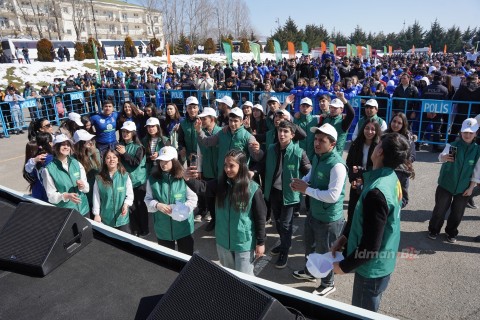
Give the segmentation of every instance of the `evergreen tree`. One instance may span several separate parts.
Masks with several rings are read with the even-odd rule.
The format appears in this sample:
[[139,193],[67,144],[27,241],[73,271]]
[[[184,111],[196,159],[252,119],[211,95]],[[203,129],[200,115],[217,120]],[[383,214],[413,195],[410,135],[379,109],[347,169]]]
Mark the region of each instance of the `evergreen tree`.
[[53,45],[51,41],[47,39],[43,39],[39,40],[36,45],[37,49],[37,59],[38,61],[51,62],[53,61],[53,59],[50,52],[53,47]]
[[249,53],[250,51],[250,46],[248,40],[246,38],[242,38],[244,39],[241,39],[240,48],[240,52],[245,53]]
[[264,51],[268,53],[274,53],[274,43],[272,38],[268,38],[265,46]]
[[[137,49],[131,37],[129,36],[127,36],[124,41],[125,51],[125,56],[128,57],[136,57],[138,53]],[[133,54],[132,56],[131,48],[133,48]]]
[[175,54],[184,54],[191,53],[192,49],[191,48],[190,40],[182,33],[180,36],[178,41],[175,47]]
[[357,25],[354,31],[350,36],[349,38],[349,42],[352,44],[361,45],[366,45],[367,39],[366,33],[363,31],[359,25]]
[[84,43],[78,42],[76,42],[75,45],[74,60],[81,61],[85,60]]
[[323,25],[318,26],[311,24],[313,25],[306,25],[305,28],[303,41],[304,41],[308,44],[309,48],[312,48],[319,47],[322,41],[328,43],[329,39],[328,31],[323,27]]
[[216,49],[216,48],[215,44],[212,38],[209,38],[205,41],[204,46],[204,50],[206,54],[211,54],[215,53]]
[[445,32],[443,28],[442,28],[439,23],[437,18],[431,25],[431,26],[430,30],[425,33],[425,42],[426,46],[431,45],[432,49],[432,52],[439,52],[443,51],[444,46],[445,42]]
[[84,48],[85,58],[88,59],[94,59],[93,48],[93,44],[95,44],[97,51],[97,55],[98,59],[103,59],[103,53],[101,49],[100,43],[95,39],[93,37],[89,37],[88,41],[84,44]]

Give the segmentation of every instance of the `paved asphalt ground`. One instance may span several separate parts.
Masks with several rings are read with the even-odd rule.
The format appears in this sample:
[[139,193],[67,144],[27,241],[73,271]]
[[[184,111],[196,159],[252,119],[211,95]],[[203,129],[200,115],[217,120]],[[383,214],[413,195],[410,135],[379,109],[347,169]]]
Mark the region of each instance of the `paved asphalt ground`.
[[[426,151],[417,152],[417,160],[414,165],[417,177],[410,183],[410,204],[402,211],[401,240],[399,251],[406,250],[410,253],[399,259],[388,288],[383,297],[380,309],[381,313],[403,319],[480,319],[480,243],[473,242],[474,237],[480,234],[480,209],[467,209],[461,225],[457,243],[453,244],[445,242],[445,235],[441,234],[435,241],[427,238],[428,223],[434,204],[434,196],[440,165],[437,161],[437,155]],[[275,258],[268,254],[258,261],[256,268],[257,276],[305,291],[312,292],[316,285],[312,282],[304,282],[294,279],[291,275],[292,271],[302,268],[304,263],[303,234],[304,215],[294,220],[295,227],[292,247],[287,267],[280,270],[274,268]],[[15,135],[8,139],[0,139],[0,184],[21,192],[26,192],[27,183],[23,180],[21,172],[24,161],[24,150],[27,139],[25,135]],[[214,234],[204,231],[205,222],[196,224],[195,239],[195,248],[203,255],[217,261]],[[351,302],[353,275],[336,276],[335,282],[337,290],[329,298],[347,303]],[[267,230],[268,236],[266,247],[267,253],[275,246],[278,240],[274,227],[270,225]],[[479,196],[476,203],[480,204]]]

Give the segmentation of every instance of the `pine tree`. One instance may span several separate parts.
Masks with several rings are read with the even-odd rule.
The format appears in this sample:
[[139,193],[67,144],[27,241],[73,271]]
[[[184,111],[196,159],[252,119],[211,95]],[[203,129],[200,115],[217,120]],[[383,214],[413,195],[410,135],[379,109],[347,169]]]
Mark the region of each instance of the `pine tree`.
[[244,37],[241,41],[240,46],[240,52],[245,53],[249,53],[250,51],[250,46],[248,40],[245,38]]
[[268,53],[274,53],[274,43],[272,38],[268,38],[267,41],[266,45],[265,46],[264,51]]
[[97,49],[97,55],[98,59],[103,59],[103,53],[101,49],[101,47],[98,41],[92,37],[90,37],[87,42],[87,43],[84,44],[84,47],[85,59],[94,59],[93,48],[93,44],[94,42]]
[[214,54],[216,50],[216,47],[214,42],[212,38],[208,38],[205,42],[204,45],[204,50],[206,54]]
[[180,36],[178,41],[175,47],[175,54],[191,54],[192,50],[190,42],[190,40],[182,33]]
[[38,41],[36,45],[37,49],[37,57],[38,61],[51,62],[53,61],[53,57],[52,57],[50,52],[53,47],[53,45],[51,41],[47,39],[42,39]]
[[80,42],[76,42],[75,45],[74,60],[81,61],[85,60],[85,56],[84,47],[85,44]]
[[[125,39],[124,43],[125,51],[125,56],[128,57],[136,57],[138,53],[137,49],[131,37],[129,36],[128,35]],[[133,56],[132,53],[132,49],[130,48],[133,48]]]

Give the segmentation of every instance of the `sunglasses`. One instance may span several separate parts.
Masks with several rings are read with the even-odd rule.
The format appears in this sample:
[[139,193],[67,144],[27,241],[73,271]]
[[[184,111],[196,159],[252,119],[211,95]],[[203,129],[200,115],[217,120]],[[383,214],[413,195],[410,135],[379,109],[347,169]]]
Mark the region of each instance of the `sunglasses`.
[[43,127],[49,128],[53,126],[51,125],[53,124],[49,123],[42,126]]

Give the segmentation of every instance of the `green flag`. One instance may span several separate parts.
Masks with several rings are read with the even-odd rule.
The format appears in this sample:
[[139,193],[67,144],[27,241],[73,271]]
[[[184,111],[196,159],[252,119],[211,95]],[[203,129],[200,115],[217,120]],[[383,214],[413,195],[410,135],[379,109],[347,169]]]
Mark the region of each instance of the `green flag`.
[[370,57],[370,45],[367,45],[366,48],[366,58],[369,59]]
[[387,47],[385,46],[383,46],[383,53],[386,54],[387,54]]
[[357,49],[355,45],[353,44],[351,45],[352,51],[352,56],[356,57],[357,55]]
[[328,50],[329,52],[333,52],[335,55],[335,47],[334,43],[330,42],[329,41]]
[[255,61],[258,63],[261,63],[260,50],[260,45],[256,43],[252,42],[249,42],[251,52],[253,53]]
[[97,73],[97,83],[99,84],[101,83],[101,79],[99,63],[98,58],[96,45],[94,41],[92,41],[93,52],[95,60]]
[[351,56],[351,49],[350,44],[347,43],[346,46],[346,56],[349,57]]
[[223,48],[227,59],[227,63],[230,64],[233,62],[232,51],[232,46],[227,42],[222,42]]
[[309,53],[309,48],[307,43],[305,42],[301,42],[302,50],[303,55],[308,55]]
[[276,61],[277,63],[281,61],[282,59],[282,52],[280,44],[277,40],[274,40],[274,50],[275,48]]

